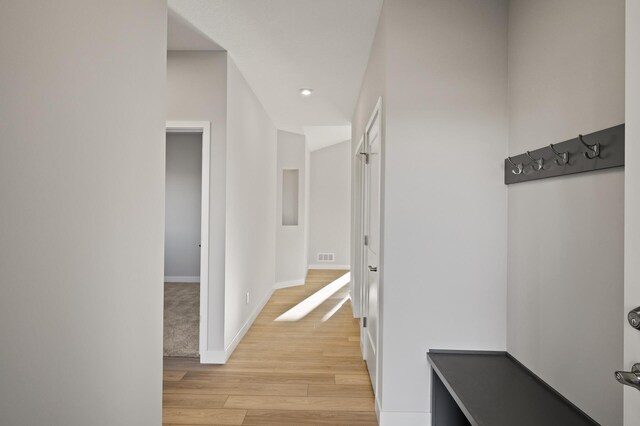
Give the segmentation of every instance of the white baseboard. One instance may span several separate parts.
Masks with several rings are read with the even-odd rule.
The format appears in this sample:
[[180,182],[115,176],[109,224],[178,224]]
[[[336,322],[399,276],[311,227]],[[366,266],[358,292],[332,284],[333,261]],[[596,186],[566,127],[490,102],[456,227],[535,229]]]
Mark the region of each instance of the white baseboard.
[[265,298],[261,301],[241,328],[231,342],[225,349],[225,355],[226,357],[225,362],[227,361],[255,320],[264,307],[267,303],[273,294],[274,290],[273,287],[268,293]]
[[302,285],[306,282],[304,278],[302,279],[293,280],[281,282],[276,283],[274,287],[275,289],[279,289]]
[[227,358],[225,352],[221,350],[211,350],[200,353],[200,364],[222,364],[226,363]]
[[379,415],[379,426],[431,426],[431,414],[426,412],[396,412],[382,411]]
[[200,277],[198,276],[165,276],[164,278],[164,282],[173,283],[199,283],[200,281]]
[[308,267],[309,270],[317,269],[322,270],[349,270],[351,269],[350,265],[340,265],[328,263],[329,264],[310,264]]

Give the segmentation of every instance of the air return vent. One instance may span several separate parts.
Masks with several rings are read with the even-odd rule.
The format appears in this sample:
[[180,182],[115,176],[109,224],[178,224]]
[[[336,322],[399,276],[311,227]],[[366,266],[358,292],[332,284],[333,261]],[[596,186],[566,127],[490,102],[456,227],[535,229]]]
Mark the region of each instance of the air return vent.
[[317,256],[317,260],[320,262],[334,262],[335,260],[335,253],[318,253]]

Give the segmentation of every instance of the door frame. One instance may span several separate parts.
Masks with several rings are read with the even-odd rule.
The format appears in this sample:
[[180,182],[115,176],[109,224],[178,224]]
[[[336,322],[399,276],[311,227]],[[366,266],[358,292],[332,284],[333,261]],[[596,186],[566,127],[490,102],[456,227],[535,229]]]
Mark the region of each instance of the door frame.
[[353,264],[354,277],[352,298],[353,304],[353,314],[354,318],[362,318],[363,307],[364,267],[364,227],[363,216],[365,195],[364,190],[365,166],[362,153],[364,148],[364,135],[362,135],[353,154],[352,162],[354,170],[358,170],[355,175],[357,184],[352,187],[357,189],[354,201],[358,206],[358,214],[355,218],[355,222],[353,226],[355,233],[354,241],[358,242],[355,246],[355,260]]
[[199,352],[201,363],[203,355],[207,352],[208,344],[207,338],[208,334],[208,299],[209,277],[209,226],[210,218],[209,207],[210,181],[211,123],[208,121],[166,121],[166,133],[202,133],[202,170],[201,193],[201,235],[200,242],[201,246],[200,255],[200,310],[199,333]]

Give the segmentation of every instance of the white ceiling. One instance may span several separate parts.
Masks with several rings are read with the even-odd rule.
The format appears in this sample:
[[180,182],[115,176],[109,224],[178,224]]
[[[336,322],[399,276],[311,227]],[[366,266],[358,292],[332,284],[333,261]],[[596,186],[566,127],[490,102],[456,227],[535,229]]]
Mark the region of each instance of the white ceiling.
[[[317,141],[317,146],[326,146],[329,139],[339,143],[351,137],[335,136],[346,134],[344,129],[331,128],[321,131],[318,126],[349,126],[354,107],[368,59],[383,0],[169,0],[169,5],[175,15],[174,22],[179,18],[227,50],[279,129],[300,133],[310,128],[308,139]],[[168,45],[191,50],[184,34],[178,43],[177,37]],[[309,97],[301,97],[299,88],[312,88],[315,92]],[[178,32],[170,29],[170,37]]]
[[307,145],[311,151],[313,151],[351,139],[351,125],[343,125],[341,126],[304,126],[303,131],[306,137]]
[[174,11],[169,8],[168,15],[167,40],[167,50],[223,50],[221,47],[183,18]]

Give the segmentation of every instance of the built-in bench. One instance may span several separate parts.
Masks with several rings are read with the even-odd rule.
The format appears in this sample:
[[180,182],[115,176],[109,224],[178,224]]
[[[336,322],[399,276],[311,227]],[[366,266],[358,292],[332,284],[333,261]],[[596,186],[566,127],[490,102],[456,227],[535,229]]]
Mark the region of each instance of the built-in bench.
[[430,350],[427,356],[432,368],[432,426],[550,426],[599,425],[597,423],[529,370],[509,354],[504,352]]

